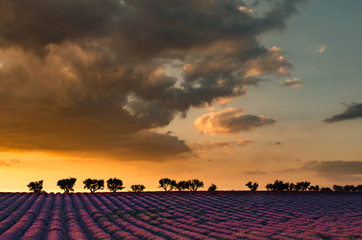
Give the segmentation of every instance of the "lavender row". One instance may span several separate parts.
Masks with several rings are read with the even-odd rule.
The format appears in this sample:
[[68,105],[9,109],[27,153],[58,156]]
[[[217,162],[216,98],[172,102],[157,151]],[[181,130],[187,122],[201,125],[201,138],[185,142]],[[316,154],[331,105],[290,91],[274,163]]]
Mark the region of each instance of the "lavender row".
[[215,192],[211,193],[203,192],[192,193],[178,192],[150,192],[146,193],[100,193],[52,194],[0,193],[0,239],[123,239],[294,239],[357,239],[362,237],[362,211],[360,204],[362,195],[358,193],[314,193],[228,192]]

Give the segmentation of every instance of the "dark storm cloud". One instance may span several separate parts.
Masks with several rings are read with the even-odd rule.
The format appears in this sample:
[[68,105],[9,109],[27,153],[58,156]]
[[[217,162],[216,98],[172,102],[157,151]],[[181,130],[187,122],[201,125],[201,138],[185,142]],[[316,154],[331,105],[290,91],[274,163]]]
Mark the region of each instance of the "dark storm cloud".
[[339,114],[337,114],[329,118],[322,120],[327,123],[332,123],[340,121],[349,120],[353,119],[362,118],[362,103],[355,103],[351,105],[350,105],[345,111]]
[[[265,48],[259,40],[260,34],[267,31],[284,29],[286,19],[296,11],[295,5],[304,1],[271,1],[270,9],[260,16],[254,15],[243,1],[232,0],[222,1],[201,1],[91,0],[57,0],[51,1],[39,0],[31,2],[0,0],[0,144],[3,149],[36,149],[67,151],[98,151],[122,153],[133,152],[138,154],[142,151],[149,151],[150,159],[158,154],[168,156],[191,151],[182,140],[168,134],[154,133],[151,129],[168,125],[178,113],[184,115],[192,107],[203,107],[223,98],[236,97],[246,93],[246,85],[257,85],[263,75],[288,75],[292,64],[282,56],[284,52],[277,48]],[[169,76],[165,70],[169,65],[182,71],[181,76]]]

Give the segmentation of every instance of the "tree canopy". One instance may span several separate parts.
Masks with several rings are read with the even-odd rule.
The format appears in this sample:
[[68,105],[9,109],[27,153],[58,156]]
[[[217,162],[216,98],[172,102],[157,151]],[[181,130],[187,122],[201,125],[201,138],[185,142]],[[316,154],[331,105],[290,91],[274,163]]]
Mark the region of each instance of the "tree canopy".
[[98,190],[100,190],[104,189],[104,180],[91,179],[89,178],[83,181],[84,187],[84,189],[88,189],[93,193]]
[[197,179],[193,179],[188,181],[189,183],[189,190],[192,191],[197,191],[198,188],[200,188],[204,187],[204,185],[203,181],[201,181]]
[[175,188],[180,191],[184,190],[188,190],[189,188],[189,181],[181,180],[183,181],[179,181],[176,185]]
[[258,183],[254,182],[256,183],[252,183],[250,180],[247,184],[246,182],[246,186],[252,191],[256,191],[258,187]]
[[62,179],[57,182],[57,186],[58,186],[63,190],[64,190],[65,193],[73,192],[74,190],[73,188],[75,183],[77,179],[75,178],[68,178],[66,179]]
[[137,185],[132,185],[131,188],[133,192],[142,192],[145,188],[145,186],[140,184],[135,184]]
[[39,180],[41,181],[30,182],[27,186],[29,189],[29,191],[31,191],[35,193],[40,193],[45,191],[41,190],[43,189],[43,180]]
[[159,188],[163,188],[166,191],[170,191],[175,188],[176,188],[176,184],[177,185],[175,180],[172,180],[168,178],[163,178],[159,180]]
[[209,187],[208,190],[209,191],[214,191],[218,188],[217,187],[216,185],[212,183]]
[[124,189],[122,180],[115,178],[111,178],[107,180],[107,187],[110,191],[115,192],[118,190],[120,190]]

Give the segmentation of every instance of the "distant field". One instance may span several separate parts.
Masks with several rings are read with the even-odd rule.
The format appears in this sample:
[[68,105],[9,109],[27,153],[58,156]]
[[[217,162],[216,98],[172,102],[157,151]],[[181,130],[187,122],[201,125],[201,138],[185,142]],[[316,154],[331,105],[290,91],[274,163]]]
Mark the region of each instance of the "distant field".
[[220,191],[218,192],[149,192],[135,193],[131,192],[111,193],[36,194],[26,193],[0,193],[0,239],[47,239],[51,240],[64,239],[196,239],[362,239],[362,193],[314,192],[262,192]]

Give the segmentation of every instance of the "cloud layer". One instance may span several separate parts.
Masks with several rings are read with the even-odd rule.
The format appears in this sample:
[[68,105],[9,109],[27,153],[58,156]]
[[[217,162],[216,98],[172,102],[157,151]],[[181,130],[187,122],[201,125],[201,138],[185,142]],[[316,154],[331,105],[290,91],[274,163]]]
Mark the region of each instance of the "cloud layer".
[[[220,1],[202,0],[198,1],[96,0],[63,0],[26,2],[18,0],[0,2],[0,110],[2,114],[0,121],[0,149],[100,152],[104,152],[119,156],[137,155],[141,159],[161,159],[191,150],[184,142],[176,137],[151,131],[155,128],[167,126],[177,114],[185,115],[188,109],[212,104],[219,99],[244,95],[248,85],[257,85],[263,75],[288,75],[292,64],[282,56],[283,52],[277,48],[265,48],[259,40],[260,33],[284,30],[286,19],[297,12],[296,5],[305,1],[274,1],[261,16],[245,10],[252,8],[241,1],[230,0]],[[238,122],[230,125],[229,134],[274,122],[274,120],[248,115]],[[182,72],[182,76],[171,76],[165,71],[166,67],[177,68]],[[254,123],[248,127],[241,127],[240,121]]]
[[362,103],[355,103],[351,105],[345,110],[345,111],[339,114],[337,114],[329,118],[322,120],[327,123],[332,123],[347,120],[362,118]]
[[310,161],[306,163],[300,168],[286,169],[275,172],[278,173],[302,173],[307,171],[313,173],[318,176],[334,180],[335,181],[340,181],[344,182],[349,181],[353,181],[360,182],[362,179],[362,161],[351,161],[335,160],[333,161]]
[[347,161],[338,160],[334,161],[319,161],[311,162],[307,163],[304,167],[307,169],[316,173],[323,176],[333,176],[337,175],[342,176],[351,176],[358,175],[362,178],[362,161]]
[[286,81],[282,81],[278,82],[283,86],[285,87],[289,87],[296,88],[303,87],[304,85],[300,80],[299,78],[294,78],[292,79],[287,79]]
[[278,120],[275,118],[271,118],[267,116],[260,115],[260,116],[248,114],[243,114],[244,111],[242,109],[228,108],[227,109],[219,112],[212,112],[201,116],[194,121],[194,127],[201,133],[213,135],[218,135],[222,134],[226,135],[231,134],[237,134],[243,131],[244,132],[252,130],[256,128],[275,123]]

